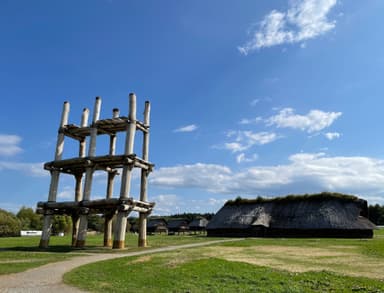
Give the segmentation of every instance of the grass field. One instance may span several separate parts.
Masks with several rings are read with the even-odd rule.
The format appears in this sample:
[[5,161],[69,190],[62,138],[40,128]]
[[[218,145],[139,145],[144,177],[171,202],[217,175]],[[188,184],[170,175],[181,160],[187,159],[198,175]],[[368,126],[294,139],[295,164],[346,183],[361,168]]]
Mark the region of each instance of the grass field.
[[355,239],[299,239],[259,238],[220,244],[204,247],[173,251],[159,254],[125,258],[106,261],[81,267],[65,275],[66,282],[84,289],[96,292],[135,292],[139,290],[147,292],[384,292],[384,230],[376,231],[374,239],[365,240]]
[[[38,248],[40,237],[18,237],[0,238],[0,275],[19,272],[46,264],[51,262],[55,262],[74,257],[87,253],[114,253],[129,252],[144,249],[137,247],[138,237],[133,234],[127,234],[126,241],[126,245],[127,249],[123,250],[114,250],[102,247],[103,239],[103,235],[91,236],[87,236],[87,243],[85,249],[78,249],[70,247],[71,239],[69,236],[63,237],[51,237],[50,246],[47,250],[42,250]],[[153,236],[148,236],[148,243],[149,245],[147,249],[167,246],[172,245],[177,245],[207,241],[211,240],[202,236],[182,236],[176,235],[172,236],[158,235]]]
[[[129,257],[92,264],[76,269],[64,276],[66,282],[84,289],[95,292],[135,292],[139,290],[147,292],[384,292],[384,230],[378,230],[373,239],[299,239],[265,238],[250,239],[207,246],[136,257]],[[52,237],[49,250],[38,250],[39,237],[0,238],[0,275],[21,271],[51,262],[55,262],[86,253],[111,252],[122,252],[100,247],[102,236],[88,236],[86,249],[72,249],[69,245],[70,237]],[[212,238],[197,236],[175,236],[157,235],[148,237],[149,248],[153,248],[212,240]],[[127,252],[143,250],[137,247],[137,236],[129,234],[126,240]]]

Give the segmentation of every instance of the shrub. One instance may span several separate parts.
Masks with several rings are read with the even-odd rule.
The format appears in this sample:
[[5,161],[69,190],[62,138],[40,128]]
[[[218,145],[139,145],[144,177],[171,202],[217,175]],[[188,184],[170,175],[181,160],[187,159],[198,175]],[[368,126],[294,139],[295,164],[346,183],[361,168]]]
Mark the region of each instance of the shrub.
[[17,217],[13,214],[4,210],[0,209],[0,237],[20,236],[18,235],[20,235],[21,225],[21,224]]

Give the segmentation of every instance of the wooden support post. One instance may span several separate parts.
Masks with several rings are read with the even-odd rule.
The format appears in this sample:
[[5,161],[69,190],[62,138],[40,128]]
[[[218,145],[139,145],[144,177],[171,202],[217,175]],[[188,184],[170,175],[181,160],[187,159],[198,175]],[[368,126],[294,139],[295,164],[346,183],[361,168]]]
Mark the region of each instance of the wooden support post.
[[[125,155],[133,154],[135,133],[136,131],[136,96],[132,92],[129,96],[129,122],[126,128]],[[119,211],[117,217],[115,233],[114,237],[113,248],[120,249],[125,248],[125,237],[128,213],[125,211]],[[132,168],[133,168],[132,164],[126,164],[123,168],[121,182],[120,199],[124,199],[129,197],[130,193],[131,179]]]
[[[72,246],[76,246],[80,221],[79,214],[77,210],[76,212],[72,214]],[[78,172],[75,176],[76,183],[75,188],[75,201],[78,202],[82,200],[83,199],[82,188],[82,184],[83,174]],[[88,127],[89,110],[90,109],[84,108],[82,114],[80,127]],[[84,137],[79,143],[79,157],[83,158],[86,154],[86,140]]]
[[[63,159],[62,157],[64,146],[64,140],[65,136],[62,130],[64,126],[68,124],[68,118],[70,109],[70,105],[68,102],[64,102],[61,119],[58,135],[55,154],[55,161]],[[49,213],[45,213],[44,217],[44,221],[42,235],[39,246],[42,248],[48,247],[51,230],[52,222],[52,215]],[[58,171],[51,171],[51,179],[48,198],[48,201],[56,201],[60,172]]]
[[[81,127],[87,127],[88,125],[89,113],[89,109],[84,107],[81,120]],[[80,141],[79,152],[79,157],[85,157],[86,153],[86,139],[84,138]]]
[[[146,132],[143,132],[142,160],[149,161],[149,135],[150,113],[150,105],[149,101],[145,101],[144,121],[144,125],[148,127]],[[142,213],[142,211],[139,215],[139,232],[138,247],[147,247],[147,213]],[[141,169],[141,174],[140,197],[140,201],[147,202],[147,180],[149,172],[148,170]]]
[[[72,246],[76,246],[78,233],[79,227],[79,215],[78,211],[76,211],[71,214],[72,219]],[[82,197],[82,180],[83,174],[79,173],[75,175],[76,184],[75,182],[75,201],[77,202],[81,201]]]
[[[104,247],[112,247],[112,221],[114,214],[115,213],[107,212],[104,215]],[[108,177],[107,186],[106,197],[107,199],[112,198],[113,194],[113,190],[114,178],[116,174],[115,170],[112,172],[108,172]],[[114,154],[115,156],[116,142],[116,135],[114,134],[110,136],[110,140],[109,155],[113,156]],[[119,109],[115,108],[114,110],[113,108],[113,118],[118,118],[120,114],[119,113]]]
[[[90,143],[88,153],[88,157],[94,157],[96,153],[96,148],[97,130],[96,123],[99,119],[101,107],[101,97],[96,97],[95,103],[92,123],[90,131]],[[83,247],[85,244],[86,237],[88,225],[88,220],[87,215],[88,214],[84,213],[80,215],[80,221],[79,228],[78,237],[76,245],[78,247]],[[83,200],[90,200],[91,192],[93,177],[94,167],[86,167],[86,175],[85,179],[83,196]]]

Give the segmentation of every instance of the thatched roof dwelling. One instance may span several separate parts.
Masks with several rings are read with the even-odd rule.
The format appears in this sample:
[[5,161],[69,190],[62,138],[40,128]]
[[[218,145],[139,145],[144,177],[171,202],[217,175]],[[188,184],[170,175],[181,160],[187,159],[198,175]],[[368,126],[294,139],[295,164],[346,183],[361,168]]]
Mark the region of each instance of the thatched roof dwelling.
[[208,223],[208,221],[207,219],[202,217],[203,218],[194,219],[189,225],[189,230],[192,231],[205,231],[206,227]]
[[168,229],[168,233],[171,234],[183,232],[183,233],[188,231],[189,229],[189,224],[187,220],[183,219],[171,219],[173,220],[169,220],[168,223],[167,227]]
[[168,233],[167,222],[162,218],[158,218],[156,219],[149,219],[147,223],[147,232],[152,234],[153,233]]
[[207,226],[207,232],[208,236],[228,236],[251,237],[334,237],[357,238],[372,238],[375,225],[366,218],[368,210],[366,201],[353,196],[331,193],[322,193],[313,195],[289,196],[281,198],[275,198],[271,199],[259,198],[252,200],[238,198],[237,200],[227,202],[212,219]]

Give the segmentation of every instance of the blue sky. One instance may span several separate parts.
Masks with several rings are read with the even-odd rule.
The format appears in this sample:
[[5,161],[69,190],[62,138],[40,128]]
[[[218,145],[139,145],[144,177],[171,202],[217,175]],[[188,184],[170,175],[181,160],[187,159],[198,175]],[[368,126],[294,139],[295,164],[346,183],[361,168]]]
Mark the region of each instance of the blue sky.
[[[47,200],[50,175],[42,167],[42,163],[53,160],[58,126],[63,102],[67,100],[71,103],[70,123],[79,124],[83,107],[93,108],[95,96],[102,97],[102,118],[110,118],[113,107],[118,107],[123,115],[128,115],[128,93],[135,92],[138,99],[138,114],[142,113],[145,99],[152,103],[150,159],[157,166],[150,176],[149,199],[156,202],[156,215],[183,212],[216,212],[227,199],[238,197],[275,196],[297,193],[332,191],[358,195],[371,203],[384,204],[384,136],[383,132],[384,36],[382,32],[384,2],[380,0],[360,1],[332,0],[240,1],[130,1],[108,0],[83,1],[0,1],[0,97],[0,208],[16,212],[22,205],[35,207],[37,202]],[[74,179],[63,175],[60,181],[59,200],[73,200]],[[92,198],[105,197],[106,175],[98,172],[92,191]],[[66,139],[64,158],[77,155],[77,143]],[[101,136],[97,146],[97,154],[105,154],[107,138]],[[137,198],[139,182],[137,173],[133,182],[132,195]],[[118,136],[118,152],[122,152],[124,137]],[[119,182],[115,183],[115,195],[119,193]]]

